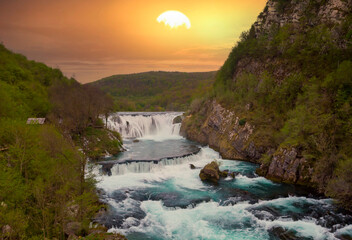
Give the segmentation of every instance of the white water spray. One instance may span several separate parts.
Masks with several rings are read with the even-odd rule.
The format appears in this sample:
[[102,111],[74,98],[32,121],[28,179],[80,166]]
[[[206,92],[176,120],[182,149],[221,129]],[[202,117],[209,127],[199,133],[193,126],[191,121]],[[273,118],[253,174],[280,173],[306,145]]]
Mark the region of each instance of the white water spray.
[[181,123],[173,123],[174,119],[178,116],[182,116],[182,112],[158,113],[135,113],[121,112],[108,117],[108,128],[115,130],[121,133],[123,138],[135,138],[148,139],[160,141],[168,139],[174,139],[181,138],[179,134]]
[[205,159],[209,161],[210,160],[216,159],[220,157],[217,152],[214,151],[207,147],[202,149],[201,149],[199,153],[195,154],[191,154],[188,156],[172,158],[167,159],[167,158],[162,159],[159,161],[140,161],[123,163],[119,164],[115,164],[111,169],[111,175],[121,175],[129,173],[142,173],[155,172],[162,171],[166,165],[167,166],[179,165],[187,163],[193,163]]

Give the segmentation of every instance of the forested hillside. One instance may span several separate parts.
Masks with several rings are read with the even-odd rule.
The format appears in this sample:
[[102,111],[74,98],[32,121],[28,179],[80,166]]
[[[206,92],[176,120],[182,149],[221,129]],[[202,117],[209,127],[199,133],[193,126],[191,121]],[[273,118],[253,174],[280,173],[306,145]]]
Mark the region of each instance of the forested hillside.
[[88,85],[98,86],[105,92],[109,94],[113,97],[115,104],[115,109],[118,111],[173,111],[171,110],[182,111],[186,110],[192,100],[197,97],[201,96],[210,89],[215,77],[215,72],[202,72],[196,73],[174,72],[147,72],[143,73],[122,75],[114,75],[89,84]]
[[[84,236],[89,233],[89,222],[100,207],[96,192],[94,179],[86,175],[87,157],[95,158],[107,149],[119,151],[121,144],[119,135],[102,128],[102,123],[98,116],[109,113],[113,102],[98,89],[81,85],[73,79],[68,79],[57,69],[53,69],[43,64],[28,60],[22,55],[13,53],[0,44],[0,239],[64,239],[73,234]],[[94,145],[94,149],[90,149],[90,140],[94,134],[101,136],[106,141],[100,145]],[[26,124],[27,118],[46,117],[46,124]],[[82,148],[83,153],[77,149]]]
[[[312,186],[329,196],[337,198],[345,207],[351,209],[352,203],[352,75],[352,1],[284,0],[269,0],[265,8],[249,31],[243,33],[240,40],[232,50],[228,58],[217,74],[214,86],[208,97],[200,99],[193,103],[189,113],[183,124],[183,132],[189,138],[213,145],[228,158],[237,158],[261,163],[258,173],[273,180]],[[215,132],[224,130],[225,134],[220,135]]]

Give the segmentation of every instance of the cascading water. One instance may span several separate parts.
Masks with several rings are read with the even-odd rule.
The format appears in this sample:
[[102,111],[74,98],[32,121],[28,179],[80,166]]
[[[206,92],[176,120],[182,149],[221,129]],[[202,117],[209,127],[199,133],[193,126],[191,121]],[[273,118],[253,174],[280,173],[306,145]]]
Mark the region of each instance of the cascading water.
[[174,119],[178,116],[182,115],[182,112],[159,113],[135,113],[121,112],[109,117],[108,122],[108,127],[121,133],[124,138],[140,138],[158,140],[163,140],[173,138],[179,138],[180,123],[173,123]]
[[[110,206],[108,213],[102,218],[98,220],[109,228],[111,232],[117,232],[126,235],[128,239],[207,239],[211,240],[232,239],[322,239],[352,239],[352,218],[351,214],[338,209],[330,199],[321,199],[309,194],[306,189],[284,184],[274,183],[255,174],[256,165],[251,163],[236,161],[223,160],[217,152],[207,147],[201,147],[174,134],[172,120],[180,113],[154,114],[119,115],[120,119],[109,119],[109,126],[122,130],[126,145],[129,150],[115,159],[102,163],[101,168],[109,166],[110,175],[100,175],[98,185],[104,193],[101,198]],[[227,170],[238,173],[235,179],[229,178],[220,180],[218,186],[202,182],[199,177],[199,170],[214,159],[218,161],[222,170]],[[138,137],[139,141],[135,142],[129,137]],[[190,162],[197,168],[190,169]]]
[[[175,123],[175,118],[182,116],[182,112],[170,112],[162,113],[158,112],[146,113],[140,113],[120,112],[108,118],[108,127],[120,132],[124,140],[124,145],[127,151],[120,154],[119,158],[115,162],[112,167],[111,160],[107,162],[101,162],[100,173],[110,175],[119,174],[123,174],[129,172],[141,173],[142,172],[147,172],[153,169],[167,165],[178,164],[192,155],[199,152],[200,148],[195,144],[190,142],[179,135],[180,127],[181,123]],[[138,137],[138,140],[133,140]]]

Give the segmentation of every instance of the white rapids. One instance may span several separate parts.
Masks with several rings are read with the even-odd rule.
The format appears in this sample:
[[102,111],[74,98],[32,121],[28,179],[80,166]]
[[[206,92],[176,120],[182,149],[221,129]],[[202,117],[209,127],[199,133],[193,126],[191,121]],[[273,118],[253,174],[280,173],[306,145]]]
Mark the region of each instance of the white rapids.
[[[128,239],[142,240],[147,239],[199,239],[210,240],[247,239],[274,240],[285,239],[324,240],[347,239],[352,236],[352,215],[337,210],[331,199],[319,199],[305,193],[301,194],[295,186],[276,183],[255,174],[256,165],[248,162],[223,160],[218,152],[206,147],[202,147],[179,136],[180,123],[173,124],[174,119],[183,113],[172,113],[117,113],[108,119],[108,127],[120,132],[125,140],[126,158],[136,161],[122,161],[121,157],[111,160],[116,162],[111,166],[110,175],[100,175],[97,167],[95,172],[98,180],[97,187],[102,190],[101,200],[109,205],[109,211],[100,222],[108,227],[110,232],[116,232],[126,235]],[[234,179],[230,177],[220,180],[218,185],[202,182],[199,177],[200,169],[215,159],[220,164],[220,169],[238,173]],[[200,151],[185,155],[179,154],[189,151],[188,145],[200,147]],[[168,157],[152,160],[158,156],[180,156],[178,157]],[[140,141],[133,141],[136,137]]]

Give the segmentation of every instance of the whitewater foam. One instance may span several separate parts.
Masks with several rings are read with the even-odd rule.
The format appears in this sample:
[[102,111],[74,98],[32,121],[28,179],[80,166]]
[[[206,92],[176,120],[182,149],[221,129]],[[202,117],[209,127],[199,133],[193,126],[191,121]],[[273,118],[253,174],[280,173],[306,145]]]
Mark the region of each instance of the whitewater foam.
[[[335,231],[318,222],[324,217],[305,216],[305,208],[322,209],[322,213],[330,211],[332,203],[331,199],[318,199],[294,196],[282,197],[277,196],[287,196],[289,192],[284,190],[286,186],[271,181],[253,174],[256,165],[243,162],[222,160],[217,152],[207,147],[202,147],[199,153],[190,156],[146,162],[128,162],[114,165],[111,170],[112,176],[100,176],[97,186],[105,191],[106,201],[112,208],[117,217],[108,232],[118,232],[134,239],[270,239],[281,231],[287,231],[299,238],[318,239],[336,239],[339,235],[347,234],[352,235],[352,225],[336,225]],[[158,113],[139,115],[123,113],[110,119],[108,123],[110,127],[122,132],[125,138],[132,137],[144,140],[162,141],[166,139],[181,138],[178,134],[179,124],[173,124],[173,120],[179,113],[158,114]],[[235,179],[227,178],[217,186],[202,182],[199,177],[199,169],[190,170],[190,162],[200,168],[214,160],[221,162],[220,168],[236,172],[240,172]],[[267,193],[275,191],[279,193],[273,196]],[[133,151],[133,141],[129,147]]]
[[163,141],[169,139],[178,139],[182,138],[179,134],[181,123],[173,123],[175,118],[182,115],[182,112],[155,113],[142,113],[138,114],[134,113],[128,113],[117,113],[109,117],[107,124],[108,128],[115,130],[121,133],[123,138],[137,138],[146,140]]
[[218,153],[208,147],[203,147],[198,154],[193,155],[186,157],[162,161],[157,163],[149,162],[138,162],[123,164],[116,164],[112,170],[112,176],[102,176],[98,177],[98,187],[102,188],[110,192],[122,188],[140,188],[151,187],[153,182],[159,182],[167,180],[165,179],[175,178],[176,184],[182,185],[192,189],[202,188],[203,186],[199,178],[194,177],[199,173],[196,171],[190,171],[189,163],[194,163],[198,166],[204,166],[211,161],[220,157]]

